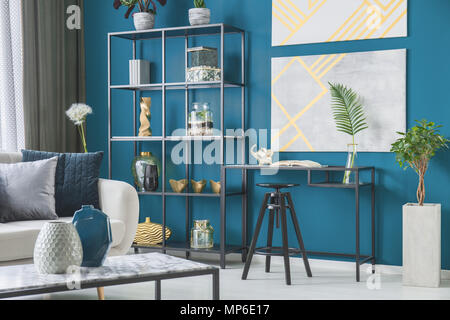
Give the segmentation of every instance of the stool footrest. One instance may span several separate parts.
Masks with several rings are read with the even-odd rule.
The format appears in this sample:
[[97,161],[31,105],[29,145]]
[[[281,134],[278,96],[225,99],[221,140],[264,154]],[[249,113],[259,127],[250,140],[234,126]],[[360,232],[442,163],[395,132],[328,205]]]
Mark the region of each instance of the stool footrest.
[[[256,248],[254,254],[266,256],[284,256],[283,249],[282,247],[259,247],[261,248]],[[289,255],[292,256],[302,255],[302,253],[300,249],[296,248],[288,248]]]

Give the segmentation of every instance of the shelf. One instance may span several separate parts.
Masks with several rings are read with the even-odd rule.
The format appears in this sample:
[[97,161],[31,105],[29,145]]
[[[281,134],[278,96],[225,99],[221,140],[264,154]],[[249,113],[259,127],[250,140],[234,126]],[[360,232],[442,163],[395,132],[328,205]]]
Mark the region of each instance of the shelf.
[[[168,250],[188,252],[216,253],[220,253],[220,245],[215,244],[213,248],[207,249],[195,249],[191,248],[189,243],[172,241],[167,241],[165,248],[161,245],[144,246],[135,244],[132,245],[133,248],[141,249],[160,250]],[[242,250],[242,247],[238,246],[228,245],[225,248],[225,252],[228,253],[238,252]]]
[[166,38],[189,37],[203,36],[212,35],[220,35],[223,26],[225,34],[239,33],[243,33],[244,31],[238,28],[224,24],[209,24],[211,25],[192,26],[178,27],[159,29],[155,29],[140,31],[134,31],[118,32],[108,33],[108,36],[112,37],[116,37],[128,40],[141,40],[158,39],[162,38],[163,31]]
[[220,194],[210,193],[194,193],[190,192],[186,193],[184,192],[182,193],[169,192],[165,193],[166,196],[170,196],[193,197],[213,197],[215,198],[220,197]]
[[[133,91],[161,91],[164,87],[168,90],[183,90],[187,89],[191,90],[198,89],[221,88],[222,81],[209,81],[205,82],[201,82],[191,83],[187,82],[165,83],[160,83],[140,85],[111,85],[110,89],[126,90]],[[224,88],[239,88],[244,86],[245,84],[226,81],[224,83]]]
[[[337,188],[352,189],[356,188],[356,184],[345,184],[338,182],[322,182],[318,183],[312,183],[308,184],[308,186],[313,187],[332,188]],[[370,186],[373,184],[369,183],[360,182],[359,186],[361,187]]]
[[163,141],[164,139],[165,138],[156,136],[148,137],[137,137],[117,136],[111,138],[111,141],[116,142],[138,142],[157,141]]
[[[223,138],[220,136],[169,136],[165,138],[160,136],[144,137],[138,137],[116,136],[111,138],[111,142],[144,142],[155,141],[159,142],[164,141],[211,141],[220,140]],[[246,136],[225,136],[224,139],[244,139]]]
[[[208,193],[196,193],[190,192],[186,193],[186,192],[181,193],[169,192],[138,192],[138,195],[145,196],[161,196],[182,197],[205,197],[216,198],[220,198],[221,194],[212,193],[206,192]],[[227,197],[234,196],[242,195],[243,194],[240,190],[236,192],[227,192],[226,195]]]

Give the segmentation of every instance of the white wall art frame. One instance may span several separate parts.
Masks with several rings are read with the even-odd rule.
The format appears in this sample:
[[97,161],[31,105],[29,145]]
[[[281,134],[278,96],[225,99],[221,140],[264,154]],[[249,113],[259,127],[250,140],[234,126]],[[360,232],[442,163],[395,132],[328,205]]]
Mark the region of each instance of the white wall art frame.
[[277,58],[272,58],[272,109],[271,113],[272,145],[279,146],[275,151],[288,152],[347,152],[347,144],[351,143],[351,136],[338,132],[332,115],[331,96],[328,83],[339,83],[351,88],[358,93],[362,100],[369,128],[357,134],[358,150],[364,152],[389,152],[391,145],[398,137],[397,131],[406,132],[406,49],[391,50]]
[[272,45],[277,46],[324,42],[345,41],[397,37],[407,37],[407,14],[408,4],[407,0],[272,0]]

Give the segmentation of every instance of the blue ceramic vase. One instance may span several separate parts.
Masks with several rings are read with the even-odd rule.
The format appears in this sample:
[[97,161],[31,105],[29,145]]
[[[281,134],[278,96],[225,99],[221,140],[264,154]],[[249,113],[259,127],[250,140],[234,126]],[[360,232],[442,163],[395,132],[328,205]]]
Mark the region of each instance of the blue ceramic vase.
[[83,267],[101,267],[110,249],[112,241],[112,237],[110,221],[109,217],[104,213],[96,209],[92,206],[83,206],[82,209],[76,212],[72,221],[80,237],[83,249],[83,261],[81,265]]

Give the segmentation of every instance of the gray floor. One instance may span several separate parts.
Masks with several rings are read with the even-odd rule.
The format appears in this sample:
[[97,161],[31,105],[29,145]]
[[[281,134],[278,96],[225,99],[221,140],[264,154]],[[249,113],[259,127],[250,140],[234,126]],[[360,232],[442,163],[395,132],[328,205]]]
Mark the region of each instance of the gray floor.
[[[273,257],[272,272],[268,274],[264,272],[264,257],[255,257],[247,280],[242,282],[241,277],[243,266],[239,255],[229,256],[228,268],[221,271],[221,299],[226,300],[260,300],[294,300],[363,299],[450,299],[450,280],[442,281],[441,288],[428,288],[404,287],[401,283],[401,274],[380,274],[379,281],[374,281],[375,285],[368,286],[367,281],[370,275],[366,273],[366,266],[363,270],[361,282],[356,284],[353,264],[315,260],[311,260],[312,278],[307,277],[300,259],[291,259],[292,279],[292,286],[286,286],[284,280],[284,269],[282,259],[278,257]],[[162,298],[169,300],[207,300],[211,298],[211,276],[203,276],[202,277],[170,280],[162,282]],[[126,285],[105,288],[106,299],[115,300],[150,300],[154,299],[154,283],[142,283],[138,284]],[[19,298],[45,300],[51,299],[86,300],[97,300],[96,289],[89,289],[80,291]],[[193,257],[197,261],[217,265],[217,255],[205,257]]]

